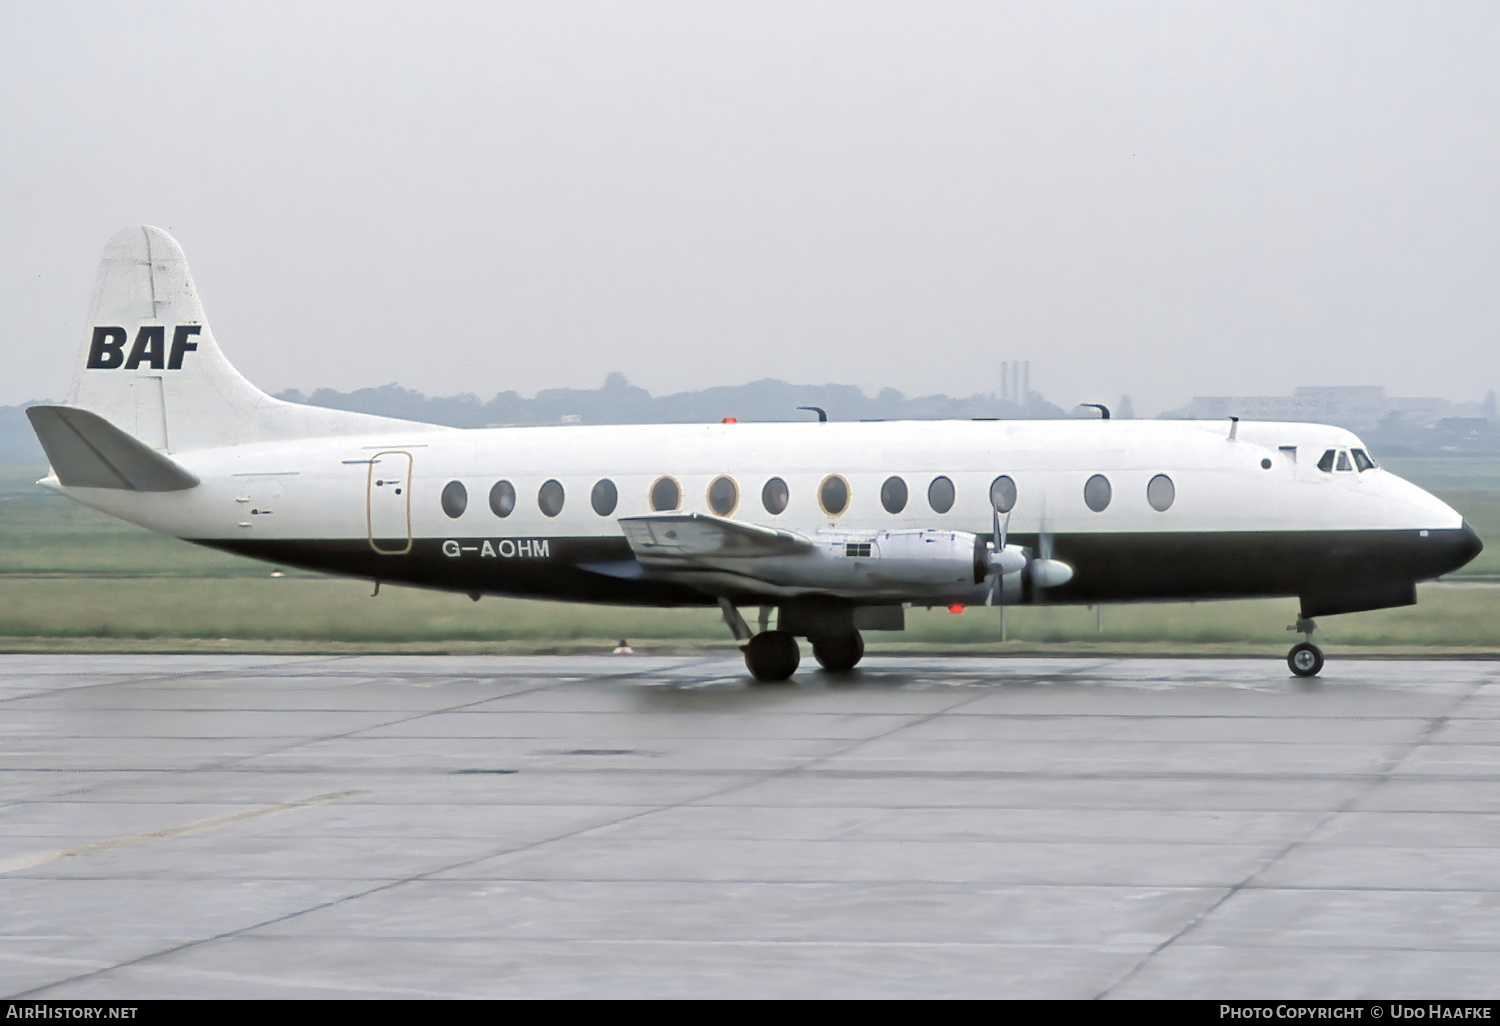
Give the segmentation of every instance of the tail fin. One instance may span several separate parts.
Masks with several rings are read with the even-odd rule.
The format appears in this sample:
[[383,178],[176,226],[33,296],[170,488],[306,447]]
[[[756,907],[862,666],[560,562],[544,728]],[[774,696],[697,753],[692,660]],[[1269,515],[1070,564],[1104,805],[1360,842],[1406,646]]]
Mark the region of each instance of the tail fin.
[[240,375],[221,353],[204,313],[181,247],[171,236],[154,226],[139,226],[121,230],[106,243],[69,404],[93,412],[155,450],[177,452],[249,442],[327,434],[349,434],[420,427],[408,422],[286,403],[268,396]]

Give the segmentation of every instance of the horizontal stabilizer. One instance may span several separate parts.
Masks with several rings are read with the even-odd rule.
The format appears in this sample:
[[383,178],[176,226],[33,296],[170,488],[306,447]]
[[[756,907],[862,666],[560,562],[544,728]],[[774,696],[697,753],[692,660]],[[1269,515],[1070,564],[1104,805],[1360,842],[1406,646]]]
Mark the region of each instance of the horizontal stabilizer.
[[35,406],[27,409],[27,415],[61,484],[71,487],[111,488],[144,492],[176,491],[195,487],[200,481],[172,460],[117,428],[98,415],[82,409],[58,406]]
[[671,513],[622,518],[619,522],[636,557],[643,563],[676,563],[706,559],[713,560],[793,555],[815,551],[815,546],[808,539],[796,534],[697,513]]

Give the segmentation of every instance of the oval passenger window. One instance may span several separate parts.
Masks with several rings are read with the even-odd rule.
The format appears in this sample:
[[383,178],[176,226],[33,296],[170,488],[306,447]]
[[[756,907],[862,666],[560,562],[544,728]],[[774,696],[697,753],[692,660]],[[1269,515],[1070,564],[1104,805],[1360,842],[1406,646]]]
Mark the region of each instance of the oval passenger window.
[[608,516],[613,513],[617,505],[618,497],[617,489],[614,483],[608,479],[602,479],[594,485],[591,494],[591,506],[599,516]]
[[955,497],[955,488],[950,479],[944,476],[936,477],[931,483],[928,492],[929,504],[934,511],[941,514],[950,511],[954,503]]
[[830,516],[837,516],[843,513],[849,504],[849,487],[847,481],[839,475],[830,475],[823,480],[819,490],[819,499],[820,505],[824,512]]
[[1112,496],[1112,489],[1108,480],[1102,475],[1096,474],[1089,478],[1084,489],[1084,497],[1086,505],[1095,513],[1104,511],[1110,503]]
[[728,517],[738,505],[739,495],[737,485],[730,477],[720,476],[711,483],[707,496],[710,508],[716,515]]
[[778,515],[786,510],[789,499],[789,490],[785,481],[778,477],[773,477],[767,481],[762,490],[762,502],[766,510],[773,515]]
[[650,492],[650,504],[653,511],[672,511],[678,509],[680,505],[681,494],[680,487],[674,479],[664,475],[654,483]]
[[556,517],[563,508],[565,496],[563,487],[556,479],[545,481],[538,491],[538,504],[542,512],[549,517]]
[[1175,486],[1169,477],[1163,474],[1158,474],[1149,481],[1147,489],[1148,502],[1152,508],[1159,512],[1165,512],[1173,503],[1175,499]]
[[458,518],[465,512],[467,501],[467,494],[465,486],[459,481],[455,480],[449,482],[442,490],[440,501],[444,513],[451,518]]
[[897,476],[892,476],[883,483],[880,495],[883,508],[890,514],[900,514],[904,509],[908,500],[908,488],[903,479]]
[[515,508],[516,500],[516,493],[514,487],[509,481],[501,480],[494,484],[489,493],[489,504],[494,515],[501,518],[508,517]]
[[1017,498],[1017,489],[1013,480],[1008,475],[1002,475],[994,480],[990,487],[990,498],[993,506],[999,513],[1008,513],[1014,508]]

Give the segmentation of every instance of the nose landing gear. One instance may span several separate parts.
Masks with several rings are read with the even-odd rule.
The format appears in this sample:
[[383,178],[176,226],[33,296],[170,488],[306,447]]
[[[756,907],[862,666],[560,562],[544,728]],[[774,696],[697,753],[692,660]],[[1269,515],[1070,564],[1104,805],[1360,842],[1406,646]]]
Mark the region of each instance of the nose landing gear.
[[1324,666],[1324,656],[1320,648],[1310,641],[1316,625],[1312,619],[1299,616],[1295,624],[1288,627],[1288,631],[1303,632],[1307,640],[1294,646],[1288,654],[1287,662],[1292,673],[1300,677],[1311,677],[1317,675]]

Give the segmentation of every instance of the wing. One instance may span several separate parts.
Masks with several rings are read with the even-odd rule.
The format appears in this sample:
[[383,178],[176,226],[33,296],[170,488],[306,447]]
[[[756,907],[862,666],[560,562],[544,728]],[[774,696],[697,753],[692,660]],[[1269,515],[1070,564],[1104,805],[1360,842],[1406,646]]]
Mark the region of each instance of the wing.
[[[979,538],[967,532],[923,530],[866,532],[820,531],[814,537],[698,513],[666,513],[619,519],[640,569],[650,576],[677,581],[715,596],[748,595],[785,598],[817,593],[855,600],[881,600],[928,591],[940,597],[951,594],[965,599],[984,576],[975,577]],[[590,568],[621,577],[614,569]]]
[[646,567],[722,569],[743,566],[743,561],[776,557],[806,555],[816,550],[814,543],[801,535],[697,513],[663,513],[619,519],[620,523],[637,560]]

